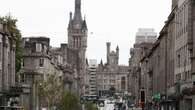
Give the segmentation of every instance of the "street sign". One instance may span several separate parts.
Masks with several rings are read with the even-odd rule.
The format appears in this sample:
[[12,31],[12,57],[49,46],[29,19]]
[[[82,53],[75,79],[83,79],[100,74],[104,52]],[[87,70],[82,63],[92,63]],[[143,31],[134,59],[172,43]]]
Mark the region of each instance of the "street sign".
[[155,100],[159,101],[161,98],[161,97],[160,93],[156,93],[158,94],[154,94],[152,98]]

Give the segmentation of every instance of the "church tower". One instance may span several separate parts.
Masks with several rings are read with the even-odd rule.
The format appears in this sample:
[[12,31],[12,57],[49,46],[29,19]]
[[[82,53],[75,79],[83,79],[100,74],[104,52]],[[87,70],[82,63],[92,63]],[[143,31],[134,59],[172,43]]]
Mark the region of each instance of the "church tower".
[[[78,88],[80,96],[82,93],[83,95],[84,87],[84,77],[86,73],[86,59],[85,55],[87,46],[87,40],[88,32],[87,25],[85,19],[82,18],[81,9],[81,0],[75,0],[75,7],[74,16],[72,16],[72,12],[70,12],[70,18],[68,28],[68,48],[74,51],[78,54],[78,60],[76,66],[77,64],[76,70],[77,68],[77,73],[76,71],[78,78]],[[75,59],[77,59],[76,57]]]
[[114,66],[118,65],[119,61],[119,48],[117,45],[116,50],[117,51],[110,51],[110,49],[111,43],[109,42],[106,43],[107,47],[107,64],[110,65],[116,65]]
[[68,47],[72,49],[82,50],[86,50],[87,44],[87,30],[88,32],[87,25],[84,17],[84,20],[83,20],[81,12],[81,0],[75,0],[75,10],[73,18],[72,16],[72,12],[70,12],[70,17],[68,29]]

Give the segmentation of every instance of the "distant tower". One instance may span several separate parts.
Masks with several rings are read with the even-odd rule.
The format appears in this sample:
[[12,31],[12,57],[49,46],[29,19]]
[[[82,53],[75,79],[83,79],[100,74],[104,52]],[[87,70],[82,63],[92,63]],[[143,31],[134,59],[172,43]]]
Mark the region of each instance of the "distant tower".
[[110,49],[111,43],[109,42],[106,43],[107,47],[107,63],[109,64],[110,63],[109,59],[110,53]]
[[119,48],[117,44],[116,53],[117,56],[116,61],[118,65],[119,57]]
[[116,49],[116,53],[115,51],[112,51],[110,50],[111,44],[112,43],[108,42],[106,43],[107,47],[107,64],[110,65],[118,65],[119,57],[119,48],[117,45]]
[[86,69],[86,60],[85,56],[87,45],[87,40],[88,32],[87,25],[85,19],[83,20],[81,12],[81,0],[75,0],[75,10],[73,18],[72,16],[72,12],[70,12],[70,18],[68,28],[68,48],[72,50],[74,50],[78,52],[78,56],[79,58],[77,66],[78,75],[80,80],[79,83],[79,88],[82,89],[80,92],[81,95],[83,91],[82,91],[84,87],[84,76],[86,72],[85,67]]

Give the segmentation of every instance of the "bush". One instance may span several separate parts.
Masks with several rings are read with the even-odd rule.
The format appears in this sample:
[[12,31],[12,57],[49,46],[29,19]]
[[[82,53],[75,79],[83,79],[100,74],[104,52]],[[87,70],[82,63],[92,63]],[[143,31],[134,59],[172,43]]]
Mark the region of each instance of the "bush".
[[98,110],[98,109],[97,105],[91,102],[87,102],[85,105],[85,109],[88,110]]
[[59,110],[81,110],[81,105],[80,105],[78,97],[74,94],[70,92],[65,92],[63,95],[59,105]]

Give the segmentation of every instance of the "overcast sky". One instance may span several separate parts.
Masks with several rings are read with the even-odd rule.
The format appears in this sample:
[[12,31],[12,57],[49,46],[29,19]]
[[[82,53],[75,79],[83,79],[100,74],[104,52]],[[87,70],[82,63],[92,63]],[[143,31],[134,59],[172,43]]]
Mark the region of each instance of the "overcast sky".
[[[171,11],[171,0],[82,0],[82,14],[86,16],[89,34],[88,36],[87,59],[97,59],[99,63],[101,57],[105,64],[106,58],[106,42],[111,42],[111,50],[115,50],[115,49],[118,44],[120,51],[120,58],[119,63],[128,65],[128,60],[130,56],[129,53],[130,48],[133,46],[135,39],[135,35],[138,28],[154,28],[157,33],[161,30],[167,18]],[[61,43],[67,42],[67,29],[69,18],[69,13],[70,11],[74,12],[74,0],[0,0],[1,2],[0,16],[4,16],[10,12],[12,16],[18,19],[18,26],[22,33],[23,37],[36,36],[45,36],[51,38],[51,45],[55,47],[59,47]]]

